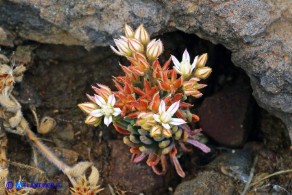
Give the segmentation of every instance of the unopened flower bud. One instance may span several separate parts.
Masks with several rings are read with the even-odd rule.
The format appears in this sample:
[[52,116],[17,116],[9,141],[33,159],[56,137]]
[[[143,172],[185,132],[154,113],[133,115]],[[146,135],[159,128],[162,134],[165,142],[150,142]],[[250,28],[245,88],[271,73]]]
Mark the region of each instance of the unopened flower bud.
[[199,79],[197,78],[193,78],[188,81],[185,81],[183,84],[183,90],[185,95],[187,96],[192,95],[194,97],[198,98],[202,96],[203,94],[198,90],[201,89],[207,86],[208,85],[202,84],[200,84],[198,83]]
[[132,50],[134,52],[142,52],[144,51],[144,47],[142,43],[141,43],[137,40],[133,38],[129,38],[128,41],[128,45],[131,51]]
[[113,51],[117,54],[123,56],[130,56],[132,55],[132,51],[130,49],[128,45],[128,39],[125,37],[123,37],[119,39],[114,39],[114,41],[118,49],[117,51],[113,46],[110,46]]
[[133,38],[134,36],[134,32],[132,28],[128,25],[126,23],[125,28],[125,36],[128,38]]
[[162,129],[162,127],[158,125],[157,125],[153,127],[150,132],[150,136],[153,137],[161,137]]
[[134,36],[134,38],[141,42],[142,44],[147,45],[149,43],[150,39],[149,35],[145,28],[144,27],[142,23],[136,30]]
[[213,70],[209,67],[203,67],[199,68],[196,70],[195,75],[197,78],[204,79],[208,78],[212,71]]
[[198,58],[198,60],[196,66],[198,68],[204,67],[207,61],[208,57],[207,53],[203,54]]
[[147,55],[148,59],[153,60],[157,59],[161,54],[163,51],[163,45],[161,41],[159,40],[157,40],[153,39],[147,46],[146,57]]
[[138,118],[136,122],[136,126],[137,125],[141,126],[144,130],[150,130],[156,123],[156,122],[153,117],[153,113],[143,113],[139,114],[137,118]]
[[91,125],[98,126],[101,122],[102,117],[101,119],[101,117],[97,118],[99,117],[93,117],[95,116],[88,115],[86,119],[85,118],[85,123],[89,125]]
[[78,106],[81,110],[87,114],[91,113],[92,111],[98,109],[98,106],[95,104],[90,102],[86,102],[84,103],[78,104]]
[[[103,99],[108,100],[108,98],[112,93],[111,89],[107,86],[106,85],[98,84],[97,82],[97,86],[100,88],[98,88],[94,86],[92,86],[92,89],[99,95],[103,98]],[[94,98],[93,101],[95,101]]]
[[162,131],[163,136],[167,138],[172,137],[172,133],[170,129],[165,129],[165,127]]

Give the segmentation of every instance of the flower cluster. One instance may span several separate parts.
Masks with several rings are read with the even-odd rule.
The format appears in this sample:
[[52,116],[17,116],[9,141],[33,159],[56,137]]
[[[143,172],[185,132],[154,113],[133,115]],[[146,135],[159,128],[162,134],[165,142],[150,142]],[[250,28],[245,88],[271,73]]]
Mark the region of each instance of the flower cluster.
[[[200,79],[206,79],[211,73],[211,68],[205,66],[207,59],[207,54],[195,57],[192,63],[188,51],[184,51],[181,63],[177,58],[173,56],[162,65],[159,63],[158,58],[163,51],[163,45],[161,41],[156,39],[150,40],[150,36],[142,24],[134,31],[130,26],[125,25],[125,34],[126,35],[114,40],[116,47],[111,46],[112,50],[117,54],[125,57],[131,62],[130,66],[126,66],[120,65],[124,73],[122,76],[114,77],[113,81],[118,91],[112,91],[109,87],[99,84],[92,89],[97,93],[93,96],[87,95],[90,101],[77,105],[88,115],[85,121],[86,124],[97,126],[103,121],[106,126],[112,123],[116,130],[120,133],[124,135],[123,142],[129,146],[132,154],[132,162],[137,163],[147,158],[146,163],[152,168],[155,173],[160,175],[165,174],[167,165],[167,155],[174,165],[178,174],[183,178],[185,174],[181,167],[177,157],[178,150],[187,151],[191,150],[184,144],[190,144],[200,149],[207,154],[210,150],[206,145],[198,141],[198,136],[201,130],[196,129],[192,130],[188,124],[198,122],[199,118],[198,116],[190,112],[191,104],[184,102],[190,96],[197,98],[203,96],[199,90],[207,86],[199,83]],[[170,67],[172,61],[174,65],[173,68]]]

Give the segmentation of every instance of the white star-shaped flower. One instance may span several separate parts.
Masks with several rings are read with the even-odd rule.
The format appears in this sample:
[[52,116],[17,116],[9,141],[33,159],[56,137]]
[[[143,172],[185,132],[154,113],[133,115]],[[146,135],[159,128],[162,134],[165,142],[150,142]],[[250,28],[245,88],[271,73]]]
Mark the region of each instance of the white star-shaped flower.
[[190,64],[190,56],[187,50],[185,50],[182,57],[182,61],[180,62],[178,61],[176,57],[172,55],[172,60],[174,64],[174,66],[173,68],[180,74],[184,77],[187,78],[192,74],[192,72],[196,66],[198,58],[198,56],[196,56],[192,64]]
[[154,114],[153,116],[155,120],[156,121],[162,124],[162,126],[166,129],[170,129],[171,127],[171,125],[179,125],[187,123],[182,119],[180,118],[173,118],[171,117],[175,114],[179,107],[180,103],[180,101],[178,101],[174,103],[169,107],[167,111],[166,112],[165,102],[162,100],[159,107],[159,112],[158,114]]
[[108,97],[108,102],[105,101],[101,96],[97,95],[94,96],[94,99],[96,103],[101,108],[91,111],[90,114],[91,116],[98,117],[104,116],[104,123],[107,127],[112,121],[112,116],[117,116],[121,113],[121,109],[119,108],[114,108],[114,107],[116,100],[113,94]]

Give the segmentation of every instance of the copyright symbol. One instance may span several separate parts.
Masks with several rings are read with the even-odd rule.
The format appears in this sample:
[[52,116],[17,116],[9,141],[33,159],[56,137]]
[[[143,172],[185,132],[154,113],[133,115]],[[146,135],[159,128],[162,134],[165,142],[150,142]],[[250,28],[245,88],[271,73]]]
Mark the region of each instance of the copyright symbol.
[[14,185],[12,181],[9,181],[5,183],[5,187],[8,189],[12,189]]

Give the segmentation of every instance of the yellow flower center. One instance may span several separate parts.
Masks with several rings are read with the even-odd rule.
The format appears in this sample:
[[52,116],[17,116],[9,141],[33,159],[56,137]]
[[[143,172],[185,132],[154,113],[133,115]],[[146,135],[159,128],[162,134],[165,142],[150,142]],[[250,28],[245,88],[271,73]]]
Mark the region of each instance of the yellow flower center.
[[183,76],[187,77],[190,76],[191,72],[191,64],[188,62],[184,60],[181,62],[180,70]]
[[160,117],[161,122],[167,124],[170,122],[172,117],[169,113],[165,112],[161,114]]
[[105,104],[102,108],[103,113],[105,116],[109,116],[113,114],[114,112],[113,106],[111,105],[106,104],[106,106]]

